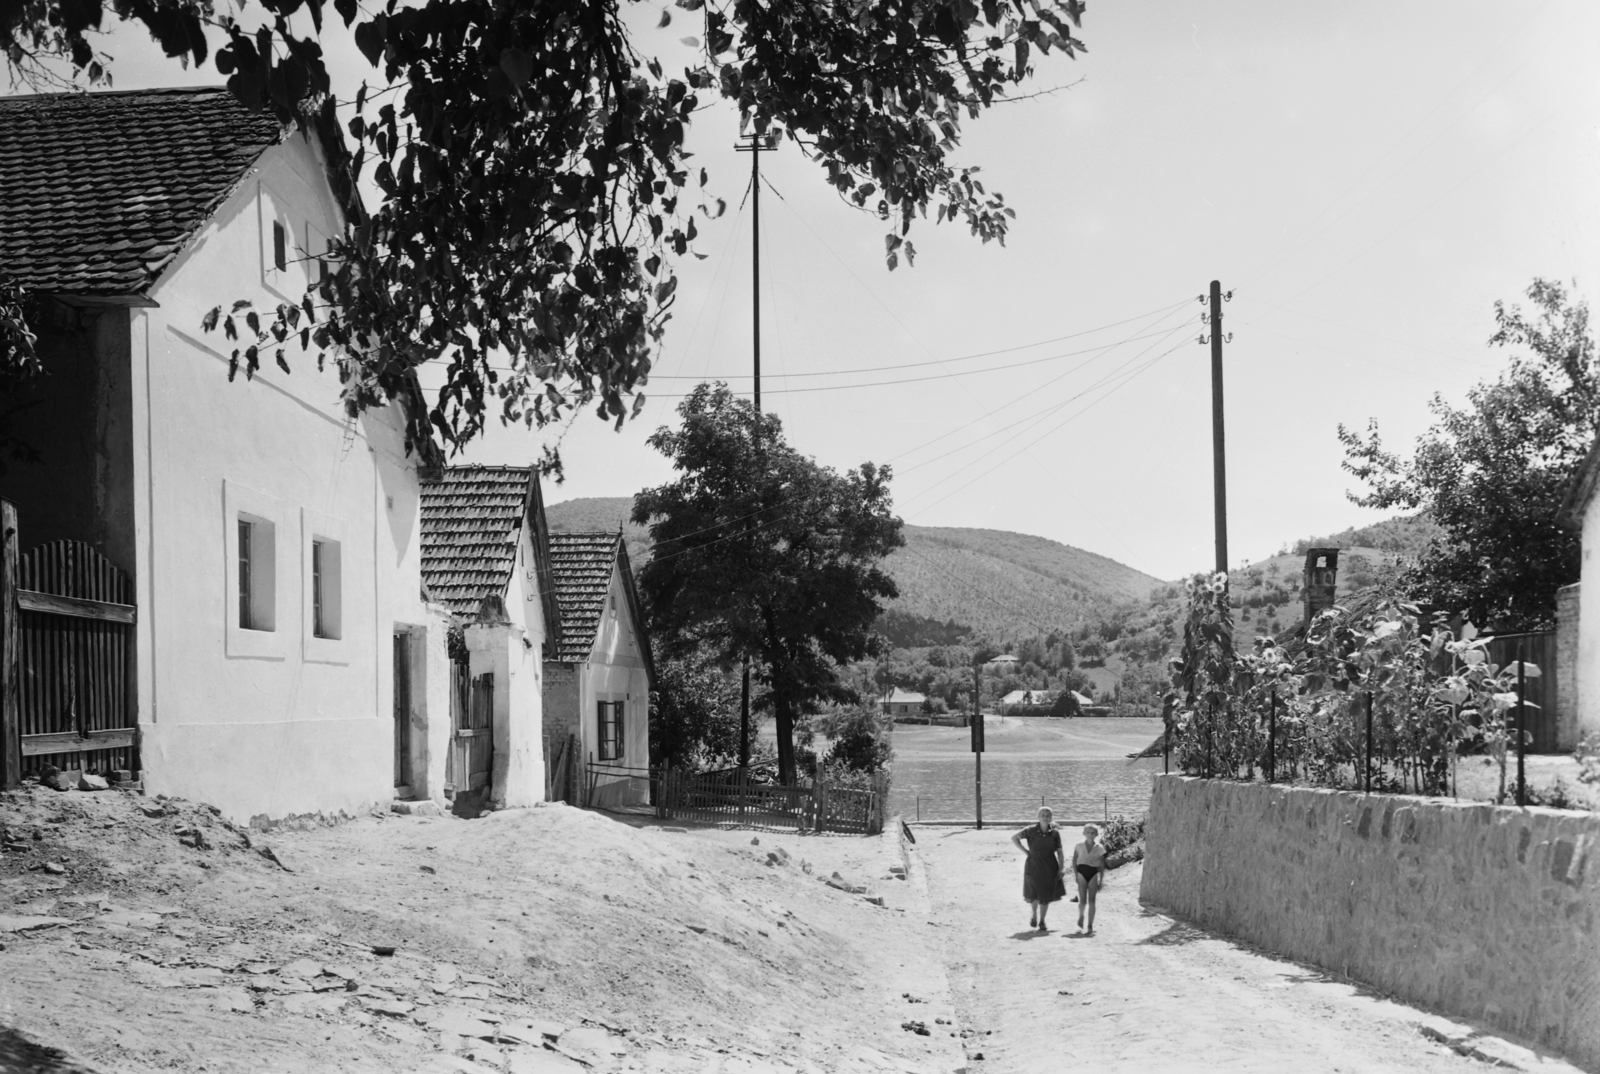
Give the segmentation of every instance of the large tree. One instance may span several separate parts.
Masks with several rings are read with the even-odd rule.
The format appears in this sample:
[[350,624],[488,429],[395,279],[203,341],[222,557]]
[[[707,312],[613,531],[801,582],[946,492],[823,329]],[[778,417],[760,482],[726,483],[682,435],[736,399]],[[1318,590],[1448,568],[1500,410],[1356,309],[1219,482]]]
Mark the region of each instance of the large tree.
[[[1012,210],[968,168],[953,163],[963,118],[975,118],[1030,74],[1039,53],[1075,54],[1082,0],[911,0],[852,4],[806,0],[677,0],[658,22],[688,21],[700,61],[676,76],[636,50],[620,0],[427,0],[360,5],[351,0],[265,0],[17,0],[0,4],[0,48],[15,75],[41,80],[57,60],[92,82],[107,77],[109,59],[96,52],[94,33],[110,20],[142,23],[169,54],[200,65],[211,55],[241,102],[315,129],[341,176],[352,219],[330,257],[331,275],[313,284],[303,302],[261,311],[228,308],[236,296],[223,294],[207,326],[237,339],[233,365],[250,375],[265,358],[286,366],[291,342],[338,360],[349,413],[414,394],[414,370],[423,360],[444,359],[445,383],[431,403],[408,406],[413,445],[437,436],[457,448],[473,437],[492,413],[536,428],[589,404],[618,424],[637,408],[676,290],[673,262],[691,252],[700,219],[724,209],[684,150],[685,129],[708,95],[735,103],[745,129],[771,139],[786,138],[815,161],[844,200],[890,225],[885,241],[889,266],[915,255],[906,237],[917,216],[962,222],[979,238],[1004,240]],[[335,101],[321,45],[325,15],[347,27],[373,72],[353,101]],[[0,365],[27,360],[26,338],[0,323]],[[363,177],[383,192],[370,214],[357,203]],[[0,302],[0,322],[16,315]]]
[[842,665],[884,652],[884,640],[872,629],[885,601],[897,595],[895,583],[881,567],[882,558],[903,544],[902,522],[890,512],[889,469],[865,463],[843,475],[799,454],[783,440],[781,423],[720,385],[700,385],[680,404],[681,427],[658,429],[649,442],[672,462],[680,476],[673,483],[641,492],[634,500],[633,521],[650,526],[654,553],[638,578],[653,628],[668,656],[700,652],[730,666],[749,658],[761,692],[755,700],[775,714],[781,781],[795,782],[794,728],[798,716],[823,702],[857,703],[858,695],[839,676]]
[[1463,611],[1475,622],[1499,629],[1531,629],[1548,623],[1553,616],[1556,589],[1579,579],[1580,536],[1561,522],[1560,507],[1581,461],[1594,442],[1600,413],[1600,392],[1586,302],[1570,297],[1561,284],[1537,278],[1526,292],[1532,308],[1496,302],[1492,345],[1512,349],[1509,367],[1497,378],[1470,389],[1465,407],[1452,406],[1436,395],[1430,405],[1436,418],[1408,461],[1384,448],[1374,422],[1364,436],[1340,426],[1339,435],[1346,452],[1345,468],[1365,483],[1368,491],[1350,497],[1361,506],[1426,510],[1443,530],[1402,579],[1413,598]]

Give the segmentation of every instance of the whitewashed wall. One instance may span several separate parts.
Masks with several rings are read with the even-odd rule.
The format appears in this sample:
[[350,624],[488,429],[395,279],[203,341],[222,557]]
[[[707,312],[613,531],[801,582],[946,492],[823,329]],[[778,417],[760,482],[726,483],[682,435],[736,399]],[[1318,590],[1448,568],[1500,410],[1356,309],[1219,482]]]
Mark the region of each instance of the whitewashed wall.
[[[624,744],[622,757],[605,763],[640,770],[649,768],[648,706],[649,702],[649,681],[640,641],[633,627],[619,566],[614,564],[607,599],[590,657],[580,672],[579,721],[582,731],[580,760],[599,760],[598,701],[624,701]],[[609,805],[648,802],[648,781],[642,778],[615,776],[597,779],[594,804]]]
[[[393,785],[393,631],[430,624],[420,594],[417,474],[405,452],[399,412],[385,408],[351,425],[341,413],[335,369],[318,372],[313,356],[288,348],[292,374],[278,370],[269,353],[253,382],[227,380],[228,340],[200,328],[206,310],[247,296],[266,306],[300,299],[308,266],[294,262],[283,272],[273,265],[272,221],[282,220],[293,239],[291,259],[337,230],[340,216],[324,179],[319,151],[300,134],[268,152],[151,293],[159,306],[134,313],[133,342],[141,719],[146,790],[212,802],[237,821],[320,811],[356,811],[390,797]],[[276,528],[275,630],[268,634],[237,627],[236,508],[267,516]],[[315,530],[342,542],[342,636],[337,642],[312,639],[309,628],[310,533]]]

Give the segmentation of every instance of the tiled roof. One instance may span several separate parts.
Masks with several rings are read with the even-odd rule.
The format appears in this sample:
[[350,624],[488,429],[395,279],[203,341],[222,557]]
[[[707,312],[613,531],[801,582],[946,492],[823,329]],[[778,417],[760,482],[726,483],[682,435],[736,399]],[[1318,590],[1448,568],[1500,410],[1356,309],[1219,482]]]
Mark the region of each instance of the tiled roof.
[[612,572],[618,558],[620,534],[613,533],[550,533],[549,538],[552,562],[553,587],[561,618],[562,635],[556,658],[565,662],[579,662],[590,657],[605,606]]
[[111,296],[143,293],[241,179],[264,150],[282,139],[282,128],[271,116],[249,112],[224,88],[57,94],[0,98],[0,267],[24,286],[42,292]]
[[445,468],[441,479],[424,481],[421,486],[421,577],[433,598],[458,615],[476,615],[485,596],[503,596],[516,565],[517,538],[528,501],[532,470],[526,467],[458,466]]

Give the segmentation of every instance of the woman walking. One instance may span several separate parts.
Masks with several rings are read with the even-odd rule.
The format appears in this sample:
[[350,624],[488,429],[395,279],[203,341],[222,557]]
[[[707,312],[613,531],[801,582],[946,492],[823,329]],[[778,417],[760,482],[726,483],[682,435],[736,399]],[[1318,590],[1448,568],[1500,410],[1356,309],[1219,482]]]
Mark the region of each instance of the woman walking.
[[1084,842],[1075,845],[1073,853],[1073,863],[1077,878],[1079,913],[1078,928],[1083,931],[1087,914],[1087,935],[1093,935],[1096,899],[1105,869],[1105,847],[1097,842],[1098,830],[1095,825],[1086,825],[1084,829]]
[[1065,896],[1064,876],[1066,868],[1060,833],[1053,825],[1053,811],[1043,806],[1038,812],[1038,822],[1012,836],[1013,844],[1028,855],[1024,870],[1023,897],[1030,905],[1030,925],[1042,933],[1047,931],[1046,916],[1049,905]]

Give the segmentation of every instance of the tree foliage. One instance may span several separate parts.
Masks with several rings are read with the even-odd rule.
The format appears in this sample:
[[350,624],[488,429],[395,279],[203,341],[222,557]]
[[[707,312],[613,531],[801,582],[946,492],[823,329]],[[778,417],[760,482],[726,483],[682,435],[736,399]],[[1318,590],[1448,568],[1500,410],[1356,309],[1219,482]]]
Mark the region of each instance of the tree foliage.
[[1346,469],[1366,484],[1368,492],[1350,497],[1360,505],[1378,508],[1425,509],[1442,531],[1404,577],[1412,598],[1464,611],[1473,622],[1523,630],[1550,622],[1557,588],[1578,580],[1580,537],[1560,521],[1560,506],[1582,460],[1595,439],[1600,400],[1587,304],[1570,296],[1561,284],[1537,278],[1526,292],[1532,308],[1495,303],[1497,327],[1490,344],[1513,349],[1509,368],[1493,381],[1477,384],[1459,409],[1436,395],[1430,406],[1436,418],[1408,461],[1384,448],[1374,422],[1364,436],[1340,426]]
[[736,678],[699,653],[675,657],[658,656],[656,660],[656,684],[650,707],[650,755],[652,766],[699,768],[737,762],[739,748],[741,687]]
[[[207,322],[235,337],[234,366],[251,376],[267,356],[286,367],[291,344],[337,361],[349,412],[412,396],[420,362],[442,357],[446,381],[431,403],[408,407],[413,446],[433,435],[459,449],[497,408],[502,420],[540,427],[588,405],[618,424],[635,412],[678,287],[673,263],[691,252],[701,222],[726,208],[684,150],[685,129],[709,98],[734,102],[744,128],[773,142],[784,137],[815,161],[842,199],[891,225],[884,239],[888,264],[915,257],[907,236],[917,216],[962,222],[979,239],[1004,241],[1013,211],[968,168],[954,162],[963,119],[975,118],[1031,73],[1036,54],[1077,54],[1082,0],[994,0],[897,4],[811,3],[806,0],[676,0],[681,16],[696,25],[700,62],[678,74],[638,52],[618,0],[576,4],[560,0],[393,0],[371,7],[335,0],[328,31],[343,23],[374,71],[353,102],[335,102],[321,44],[326,12],[322,0],[241,0],[237,15],[202,0],[28,0],[0,6],[0,46],[15,73],[39,75],[60,58],[93,82],[108,76],[92,37],[107,18],[142,23],[171,56],[204,63],[208,30],[226,39],[214,62],[242,103],[314,129],[340,176],[351,218],[301,302],[261,311],[219,305]],[[355,184],[365,176],[383,191],[370,214],[360,207]]]
[[896,589],[880,560],[902,543],[901,521],[890,513],[889,470],[869,463],[843,474],[822,466],[785,444],[777,418],[758,415],[749,401],[736,399],[725,385],[702,385],[680,404],[681,428],[660,428],[649,440],[681,474],[674,483],[642,491],[635,499],[633,521],[650,526],[655,553],[638,578],[653,628],[669,657],[698,652],[729,667],[749,658],[761,692],[751,703],[769,706],[776,716],[780,779],[791,785],[796,775],[793,736],[797,717],[822,702],[854,703],[860,698],[839,676],[839,666],[882,651],[882,639],[871,628]]

